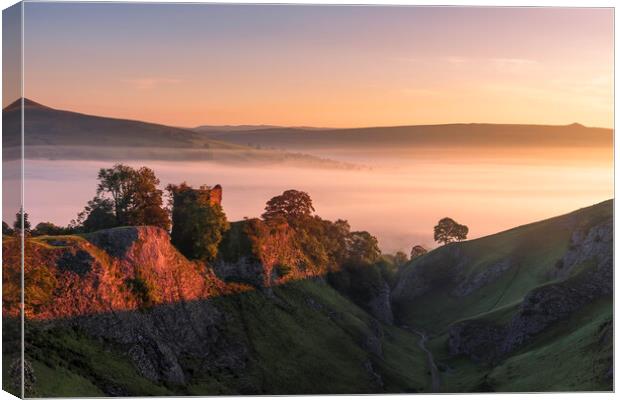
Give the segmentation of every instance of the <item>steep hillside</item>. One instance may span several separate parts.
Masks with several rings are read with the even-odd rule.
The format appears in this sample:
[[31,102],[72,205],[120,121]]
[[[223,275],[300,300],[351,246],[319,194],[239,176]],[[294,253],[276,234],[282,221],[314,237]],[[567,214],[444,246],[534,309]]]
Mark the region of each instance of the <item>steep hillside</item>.
[[[132,310],[159,304],[187,301],[222,295],[238,289],[225,284],[200,263],[188,261],[171,245],[168,234],[160,228],[150,227],[128,227],[101,231],[83,236],[43,236],[26,240],[24,253],[26,284],[25,300],[26,304],[26,317],[35,320],[56,319],[114,311]],[[19,314],[18,289],[9,284],[16,281],[9,276],[18,274],[19,256],[16,238],[5,238],[3,243],[5,287],[3,311],[13,317]]]
[[[416,344],[416,336],[397,327],[383,324],[333,289],[319,276],[312,278],[295,266],[286,279],[270,282],[251,280],[254,285],[222,281],[208,266],[187,260],[170,245],[167,233],[152,227],[128,227],[102,231],[83,236],[30,237],[26,242],[26,358],[35,380],[27,394],[37,396],[266,394],[405,392],[427,391],[430,387],[424,355]],[[18,290],[12,284],[18,271],[18,254],[15,238],[3,238],[4,276],[5,388],[15,390],[12,364],[19,356],[19,335],[9,334],[17,330]],[[266,236],[247,237],[250,246],[239,254],[259,262],[263,272],[270,269],[270,262],[287,253],[282,248],[293,245],[283,232],[265,232]],[[256,246],[271,241],[279,246]]]
[[[514,369],[537,368],[549,362],[541,359],[552,356],[556,363],[581,376],[581,387],[599,390],[610,390],[611,342],[605,331],[610,329],[613,279],[613,201],[609,201],[565,215],[525,226],[480,239],[444,246],[415,260],[403,268],[392,297],[396,317],[400,323],[420,328],[434,335],[433,346],[448,370],[465,370],[470,372],[453,381],[465,386],[446,386],[444,390],[519,390],[570,390],[572,383],[561,378],[542,380],[529,376],[520,376],[521,382],[509,381],[505,375],[509,371],[516,376]],[[586,357],[597,365],[584,369],[574,359]],[[567,371],[556,371],[559,378]]]
[[[220,247],[220,257],[211,265],[187,260],[171,244],[167,232],[153,227],[122,227],[80,236],[45,236],[27,238],[25,251],[26,325],[27,396],[178,395],[355,393],[612,390],[613,335],[612,290],[613,260],[613,201],[608,201],[572,213],[475,240],[445,245],[414,260],[397,271],[375,264],[362,267],[315,262],[288,223],[249,220],[233,223]],[[3,237],[3,293],[4,387],[15,393],[19,375],[19,248],[15,237]]]

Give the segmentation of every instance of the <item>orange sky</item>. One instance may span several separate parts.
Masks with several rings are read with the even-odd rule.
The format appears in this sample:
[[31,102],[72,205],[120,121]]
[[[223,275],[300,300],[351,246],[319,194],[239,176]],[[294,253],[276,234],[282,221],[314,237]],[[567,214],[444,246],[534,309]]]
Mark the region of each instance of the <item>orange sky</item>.
[[613,127],[613,10],[605,9],[377,7],[299,6],[172,5],[31,3],[25,7],[25,96],[56,108],[184,126],[207,124],[268,124],[340,127],[475,122],[563,124],[578,122],[588,126]]

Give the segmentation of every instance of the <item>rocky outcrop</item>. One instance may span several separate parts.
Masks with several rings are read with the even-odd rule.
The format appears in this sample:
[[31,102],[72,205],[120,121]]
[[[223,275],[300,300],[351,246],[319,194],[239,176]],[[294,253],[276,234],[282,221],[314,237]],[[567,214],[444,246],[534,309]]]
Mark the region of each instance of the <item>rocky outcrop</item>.
[[601,265],[613,262],[612,258],[613,254],[609,252],[609,247],[613,240],[613,222],[609,221],[598,225],[589,230],[585,231],[581,229],[577,229],[571,236],[571,242],[568,250],[557,265],[554,278],[566,278],[573,272],[575,268],[581,266],[587,262],[595,262]]
[[159,305],[147,310],[106,313],[66,320],[66,324],[75,325],[92,336],[112,341],[125,347],[127,354],[138,371],[147,379],[157,382],[167,382],[175,384],[186,384],[188,377],[184,369],[184,360],[188,359],[199,360],[201,371],[216,371],[224,368],[241,371],[245,368],[248,356],[246,338],[227,329],[227,325],[231,316],[224,313],[208,299],[181,303]]
[[574,234],[568,251],[564,257],[566,269],[575,273],[561,281],[536,288],[527,294],[508,323],[499,326],[487,321],[471,320],[460,322],[450,327],[448,345],[452,355],[466,355],[476,361],[492,362],[517,349],[526,344],[536,336],[557,322],[569,317],[582,307],[603,296],[611,296],[613,289],[613,225],[611,221],[606,221],[593,227],[586,232]]
[[461,279],[457,287],[451,292],[452,296],[461,297],[467,296],[479,289],[497,280],[507,271],[513,266],[513,264],[510,259],[504,259],[491,265],[482,271],[471,276],[467,276],[463,279]]
[[[101,231],[81,237],[77,236],[66,237],[60,242],[54,239],[28,238],[25,244],[26,306],[26,317],[30,319],[51,319],[137,309],[162,304],[203,299],[243,289],[226,284],[202,263],[188,261],[172,246],[167,231],[154,227],[127,227]],[[19,304],[5,302],[2,309],[9,315],[19,315]],[[11,253],[17,239],[13,238],[3,241],[3,250]],[[12,269],[19,271],[19,263],[7,263],[3,272],[7,277]]]
[[382,278],[380,285],[380,287],[375,290],[372,297],[367,303],[367,308],[369,313],[382,322],[391,326],[394,322],[394,318],[391,305],[391,294],[389,285]]
[[484,322],[473,320],[460,322],[450,326],[448,344],[451,355],[468,355],[473,361],[480,362],[490,362],[498,358],[501,354],[501,344],[505,336],[506,332],[505,328]]
[[469,262],[468,258],[464,255],[462,250],[457,243],[453,243],[444,246],[430,253],[418,257],[407,265],[402,268],[398,277],[398,281],[392,293],[392,298],[396,303],[401,302],[410,302],[416,298],[426,294],[430,291],[446,285],[450,285],[461,280],[460,275]]
[[247,283],[257,287],[268,287],[291,281],[323,275],[327,272],[326,268],[314,264],[304,253],[294,230],[284,221],[272,221],[268,222],[258,219],[249,219],[231,224],[231,228],[226,234],[221,244],[218,258],[214,263],[214,270],[221,279],[228,281]]

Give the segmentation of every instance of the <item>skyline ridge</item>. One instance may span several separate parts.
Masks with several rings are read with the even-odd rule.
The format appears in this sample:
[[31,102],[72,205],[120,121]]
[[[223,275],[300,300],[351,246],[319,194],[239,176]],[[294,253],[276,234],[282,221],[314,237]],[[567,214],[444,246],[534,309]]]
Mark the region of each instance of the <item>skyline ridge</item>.
[[[427,127],[477,125],[518,126],[553,127],[567,127],[576,126],[591,129],[601,129],[614,130],[614,127],[591,126],[583,124],[577,121],[563,124],[524,123],[507,123],[485,122],[480,121],[476,122],[453,122],[426,124],[411,123],[402,125],[377,125],[342,127],[322,127],[310,125],[296,126],[260,123],[248,124],[202,124],[195,126],[184,126],[172,125],[146,120],[120,117],[101,114],[93,114],[76,110],[52,107],[31,99],[27,97],[23,97],[25,106],[38,107],[63,112],[67,112],[95,117],[146,123],[156,125],[167,126],[179,129],[184,129],[190,131],[198,131],[203,127],[206,131],[210,128],[233,128],[248,127],[248,129],[239,129],[238,131],[256,131],[276,129],[292,129],[296,130],[321,131],[372,129],[407,128],[408,127]],[[4,112],[13,110],[19,105],[22,98],[18,98],[11,102],[3,108]]]

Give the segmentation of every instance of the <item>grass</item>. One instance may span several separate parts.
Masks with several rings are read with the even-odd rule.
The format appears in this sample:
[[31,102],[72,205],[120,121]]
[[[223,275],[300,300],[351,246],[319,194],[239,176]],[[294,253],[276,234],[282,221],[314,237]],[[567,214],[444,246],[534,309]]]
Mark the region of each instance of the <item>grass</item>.
[[78,330],[57,326],[49,328],[37,323],[31,323],[27,326],[26,347],[26,358],[32,362],[37,380],[35,391],[37,396],[46,397],[61,397],[70,393],[74,396],[97,396],[112,388],[128,395],[170,395],[171,391],[140,376],[120,347],[87,336]]
[[429,342],[429,346],[435,355],[439,364],[443,365],[445,370],[442,374],[442,391],[454,393],[480,391],[512,392],[569,391],[612,391],[612,382],[601,378],[611,365],[612,349],[611,340],[602,340],[602,328],[606,322],[612,321],[613,307],[611,299],[607,298],[598,301],[584,308],[570,318],[557,324],[539,336],[527,346],[494,366],[486,366],[475,363],[464,357],[452,357],[448,354],[447,341],[447,334],[439,335]]
[[[397,303],[398,316],[405,323],[426,329],[434,335],[428,344],[442,371],[442,391],[449,392],[493,391],[543,391],[612,390],[611,382],[603,378],[611,364],[612,342],[603,342],[601,329],[612,320],[612,300],[606,297],[583,308],[568,319],[557,323],[536,337],[534,341],[494,366],[477,365],[465,357],[454,357],[449,354],[447,329],[452,323],[467,319],[477,319],[500,325],[508,323],[517,310],[524,295],[533,289],[556,282],[555,273],[557,262],[569,248],[571,235],[576,231],[587,231],[590,227],[612,218],[613,202],[608,201],[566,215],[524,226],[484,238],[452,245],[460,247],[461,253],[468,261],[462,269],[455,268],[457,261],[449,247],[440,248],[409,264],[406,268],[420,268],[419,273],[432,282],[434,290],[419,297],[399,299]],[[500,278],[463,297],[454,297],[453,290],[461,280],[486,268],[503,259],[510,259],[514,264]],[[584,273],[595,266],[595,262],[587,261],[574,267],[567,280],[583,280]]]
[[[112,393],[131,395],[334,394],[420,392],[430,391],[431,382],[425,354],[418,347],[418,336],[394,326],[379,325],[382,354],[373,353],[366,342],[376,334],[376,323],[367,312],[319,278],[293,282],[265,290],[256,290],[211,299],[210,303],[226,316],[221,334],[240,339],[247,351],[246,367],[238,369],[208,367],[203,359],[184,353],[180,359],[189,383],[184,386],[174,386],[144,379],[132,364],[124,346],[88,336],[81,331],[64,325],[28,324],[26,357],[31,361],[37,378],[35,394],[42,397],[81,396],[99,396]],[[612,301],[604,299],[584,308],[569,319],[555,324],[527,346],[493,366],[478,365],[463,357],[450,357],[447,346],[447,327],[458,320],[475,318],[499,324],[509,321],[524,295],[532,289],[552,282],[557,261],[568,248],[574,229],[584,229],[611,217],[612,202],[606,202],[571,214],[524,226],[487,237],[437,249],[417,259],[404,268],[421,268],[434,289],[421,297],[399,299],[396,306],[400,322],[433,334],[428,344],[440,368],[443,392],[518,391],[611,390],[611,383],[602,379],[611,361],[611,342],[605,338],[606,327],[612,316]],[[511,259],[511,267],[496,280],[462,298],[451,294],[459,282],[506,258]],[[5,348],[3,376],[6,389],[11,389],[7,365],[19,354],[10,352],[16,339],[14,326],[4,319]],[[456,245],[468,262],[460,269],[453,268],[457,260],[451,251]],[[593,267],[587,262],[575,268],[570,279],[580,279],[580,274]],[[37,245],[49,246],[50,237],[33,238]],[[246,250],[232,246],[229,255],[233,259]],[[102,250],[94,249],[101,263],[109,260]],[[72,235],[65,238],[68,242],[86,239]],[[373,376],[373,372],[381,376],[381,386]],[[242,225],[231,231],[238,235]]]
[[36,371],[37,383],[37,388],[34,394],[35,398],[39,394],[43,396],[65,397],[94,396],[105,396],[105,393],[102,391],[89,380],[81,375],[74,372],[69,369],[58,366],[50,367],[44,363],[39,361],[32,362],[33,370]]
[[[113,390],[130,395],[300,394],[396,392],[416,392],[429,390],[430,384],[425,355],[417,346],[417,336],[396,327],[382,326],[383,334],[381,340],[383,354],[379,356],[372,353],[365,346],[366,337],[373,335],[371,316],[319,279],[293,282],[273,289],[272,294],[257,290],[213,299],[213,305],[227,315],[225,330],[227,336],[245,338],[248,350],[247,366],[241,370],[219,369],[205,369],[203,360],[185,354],[182,364],[189,379],[187,386],[177,387],[148,381],[139,374],[130,361],[123,346],[90,337],[79,330],[59,325],[29,324],[26,356],[33,364],[37,381],[35,388],[37,396],[100,396]],[[383,387],[377,386],[366,366],[370,360],[373,370],[382,377]]]
[[[601,327],[613,318],[613,309],[611,299],[603,299],[582,310],[571,319],[560,323],[539,337],[536,342],[504,362],[493,370],[489,377],[494,388],[498,391],[574,391],[578,390],[597,391],[612,391],[612,382],[601,378],[611,365],[612,349],[611,339],[608,343],[601,336]],[[530,372],[536,370],[535,374]]]
[[[382,360],[368,352],[363,345],[364,339],[371,334],[369,315],[324,283],[313,281],[299,281],[275,288],[273,294],[277,300],[270,299],[260,292],[250,292],[237,297],[233,303],[230,297],[217,299],[243,325],[236,328],[251,333],[252,361],[248,370],[243,373],[246,379],[247,391],[258,394],[369,393],[383,390],[374,386],[363,364],[370,359],[378,372],[385,376],[386,389],[398,392],[424,390],[426,384],[426,369],[424,356],[416,346],[412,335],[394,328],[385,328],[388,332],[383,339],[385,356]],[[223,380],[219,386],[231,387],[236,384],[234,379]],[[309,301],[320,306],[311,307]]]
[[[526,293],[535,288],[553,281],[553,273],[556,269],[556,263],[568,249],[572,233],[577,229],[586,229],[604,220],[612,217],[613,205],[611,200],[569,214],[516,228],[483,238],[442,247],[416,260],[404,267],[404,274],[409,269],[418,268],[423,275],[433,283],[433,290],[419,297],[398,299],[396,305],[402,322],[419,327],[421,320],[428,331],[440,334],[454,321],[492,312],[520,301]],[[511,266],[499,278],[463,297],[456,297],[452,292],[461,281],[486,269],[503,260],[510,260]],[[455,267],[458,261],[453,255],[451,251],[455,246],[459,247],[462,255],[458,259],[464,258],[468,260],[459,270]]]

